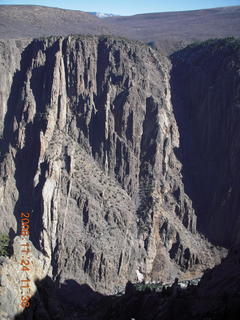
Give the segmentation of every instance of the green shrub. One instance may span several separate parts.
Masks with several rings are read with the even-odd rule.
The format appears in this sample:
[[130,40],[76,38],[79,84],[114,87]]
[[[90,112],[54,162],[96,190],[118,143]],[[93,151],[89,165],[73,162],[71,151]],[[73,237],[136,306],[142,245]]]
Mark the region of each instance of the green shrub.
[[156,291],[161,292],[163,287],[162,283],[135,283],[134,285],[137,291],[146,291],[144,290]]
[[0,256],[10,256],[11,252],[10,247],[10,240],[8,236],[8,235],[0,233]]

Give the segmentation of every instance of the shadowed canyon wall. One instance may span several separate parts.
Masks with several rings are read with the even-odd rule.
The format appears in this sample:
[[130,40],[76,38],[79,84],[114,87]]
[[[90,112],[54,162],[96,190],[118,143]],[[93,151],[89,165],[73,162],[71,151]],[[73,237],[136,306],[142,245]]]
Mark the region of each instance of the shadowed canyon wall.
[[172,55],[173,68],[172,73],[172,80],[174,113],[176,117],[181,137],[179,158],[183,165],[183,171],[184,183],[186,192],[193,201],[193,206],[198,217],[198,225],[200,230],[208,236],[210,240],[220,245],[229,247],[239,244],[240,236],[239,232],[240,178],[239,164],[240,146],[239,142],[240,134],[239,126],[240,114],[240,42],[233,39],[213,40],[183,50]]

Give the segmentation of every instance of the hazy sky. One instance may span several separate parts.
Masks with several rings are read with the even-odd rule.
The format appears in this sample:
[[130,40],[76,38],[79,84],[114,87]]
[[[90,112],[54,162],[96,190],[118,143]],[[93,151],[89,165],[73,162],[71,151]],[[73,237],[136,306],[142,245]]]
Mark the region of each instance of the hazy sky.
[[171,0],[121,0],[117,2],[117,0],[58,0],[27,0],[23,1],[19,0],[0,0],[0,4],[26,4],[43,5],[71,9],[75,9],[85,11],[93,11],[109,13],[113,13],[123,15],[129,15],[139,13],[154,12],[169,11],[190,10],[206,8],[210,8],[227,6],[240,5],[240,0]]

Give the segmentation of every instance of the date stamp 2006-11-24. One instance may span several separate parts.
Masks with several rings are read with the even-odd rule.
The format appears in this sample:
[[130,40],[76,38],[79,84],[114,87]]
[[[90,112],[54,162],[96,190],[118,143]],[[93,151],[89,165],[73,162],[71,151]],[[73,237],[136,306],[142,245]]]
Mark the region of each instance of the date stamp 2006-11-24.
[[21,279],[21,293],[22,291],[20,306],[23,308],[28,308],[30,305],[30,281],[29,277],[30,267],[30,259],[29,255],[31,251],[30,246],[29,240],[30,230],[30,213],[23,213],[22,211],[20,218],[20,226],[21,248],[21,255],[22,253],[20,264],[20,270],[24,272],[25,278],[26,279]]

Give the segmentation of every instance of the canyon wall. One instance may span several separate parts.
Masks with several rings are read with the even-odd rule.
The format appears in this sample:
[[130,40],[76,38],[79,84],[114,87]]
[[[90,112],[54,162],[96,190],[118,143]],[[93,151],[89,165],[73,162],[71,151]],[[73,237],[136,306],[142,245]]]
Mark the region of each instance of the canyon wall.
[[191,46],[172,55],[173,67],[171,81],[173,96],[173,106],[181,137],[180,142],[181,148],[178,157],[183,165],[183,178],[186,192],[193,202],[193,206],[198,217],[198,227],[208,238],[216,244],[228,247],[239,245],[240,239],[239,227],[240,183],[240,168],[239,164],[240,146],[239,142],[240,136],[239,124],[240,118],[240,42],[230,38],[222,40],[210,40],[206,43]]
[[[209,187],[217,198],[221,190],[211,185],[217,175],[217,168],[205,179],[212,165],[211,158],[206,171],[199,155],[203,148],[213,149],[207,142],[217,136],[209,137],[211,124],[215,118],[215,112],[209,113],[210,104],[205,103],[203,111],[197,102],[206,100],[206,82],[199,68],[192,66],[191,59],[184,61],[181,55],[173,58],[173,69],[170,61],[158,52],[141,43],[108,37],[81,36],[53,37],[22,42],[13,40],[1,42],[1,81],[5,84],[0,88],[1,139],[0,229],[14,238],[14,255],[3,262],[2,268],[17,270],[16,257],[19,250],[19,215],[23,210],[31,213],[30,241],[33,247],[33,264],[40,265],[31,272],[32,281],[48,276],[59,285],[70,279],[89,286],[102,293],[113,293],[123,287],[128,280],[135,282],[142,276],[147,281],[171,281],[177,276],[183,279],[197,277],[206,269],[220,262],[225,250],[212,245],[203,234],[213,237],[204,227],[209,223],[209,230],[214,228],[218,213],[207,205],[202,212],[199,204],[202,197],[205,206]],[[226,104],[219,105],[216,101],[227,94],[223,82],[219,82],[218,97],[207,95],[217,103],[213,107],[229,123],[225,115]],[[12,291],[6,288],[11,285],[5,274],[0,288],[2,297],[7,294],[17,299],[21,292],[17,287]],[[189,117],[185,109],[190,107],[187,99],[191,100],[197,110],[193,121],[183,121],[182,117]],[[228,242],[213,238],[216,244],[228,245]],[[205,209],[211,211],[211,219],[206,219]],[[195,135],[203,138],[200,142],[195,142]],[[191,134],[184,133],[185,123]],[[3,311],[16,313],[18,308]],[[235,171],[234,151],[231,157]],[[227,190],[231,187],[237,193],[235,186],[236,180]],[[216,125],[223,126],[219,119]],[[228,78],[233,81],[231,71]],[[223,160],[225,166],[230,162]],[[188,90],[192,93],[187,97]]]

